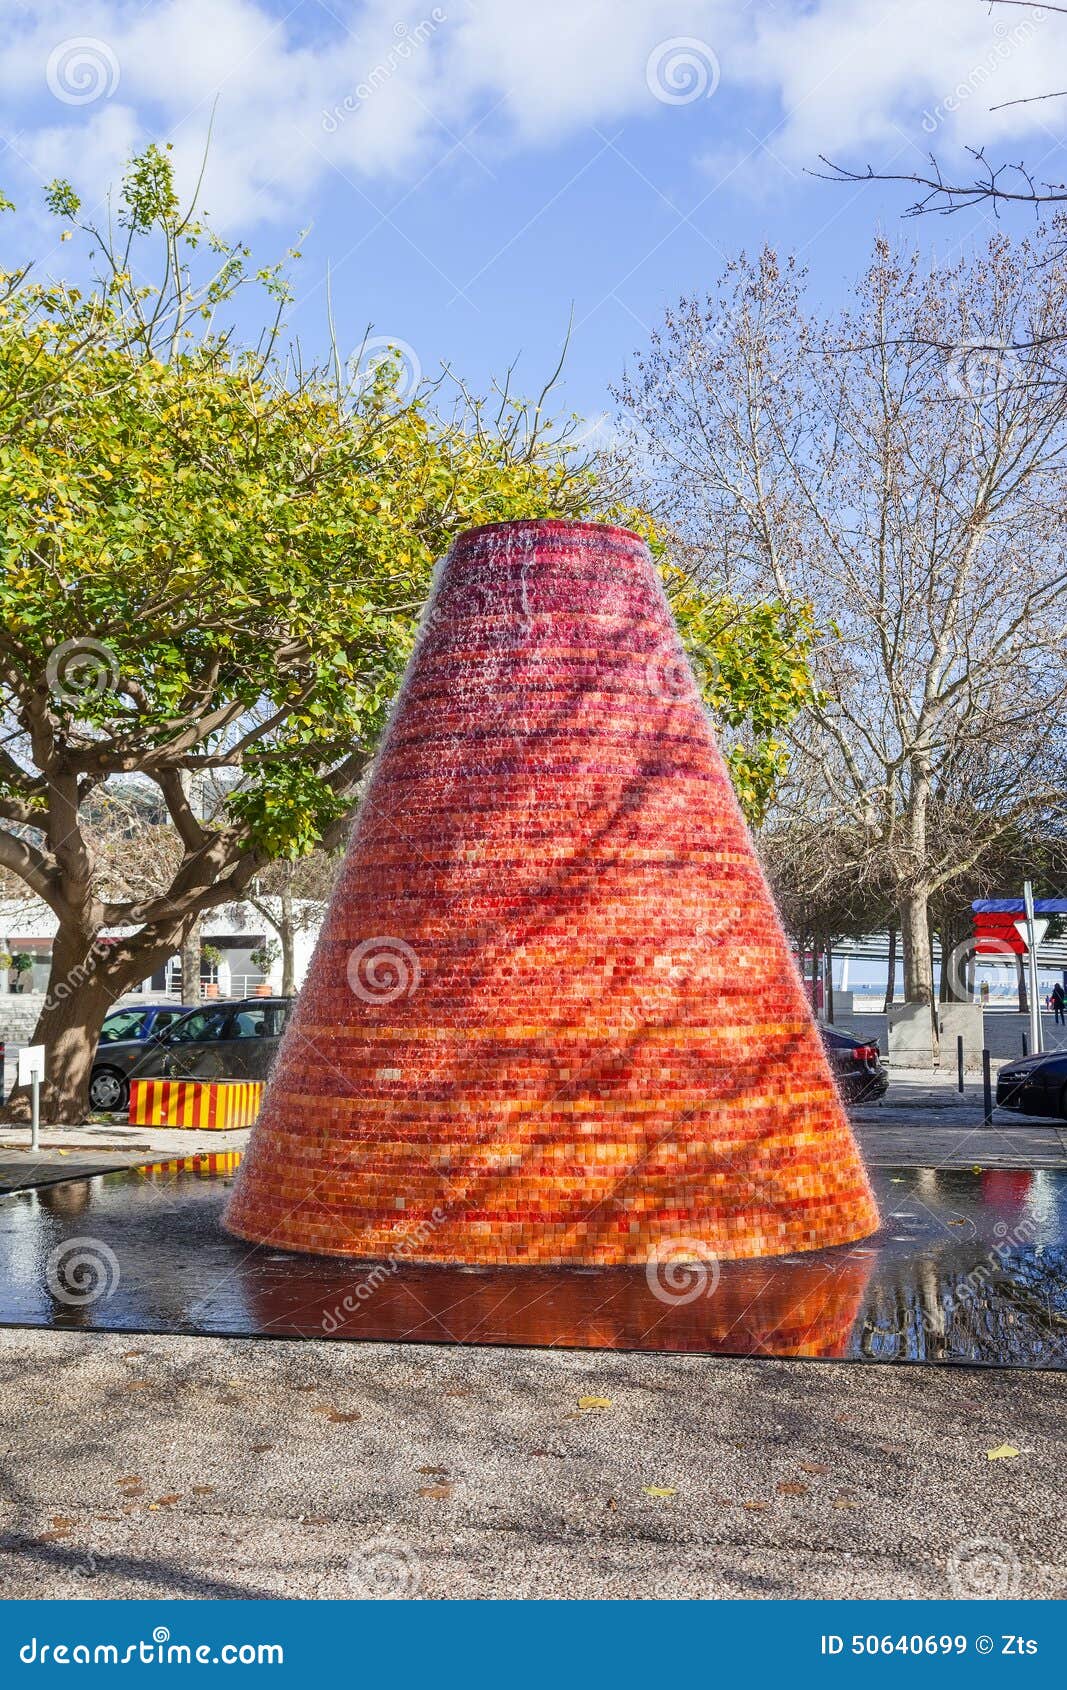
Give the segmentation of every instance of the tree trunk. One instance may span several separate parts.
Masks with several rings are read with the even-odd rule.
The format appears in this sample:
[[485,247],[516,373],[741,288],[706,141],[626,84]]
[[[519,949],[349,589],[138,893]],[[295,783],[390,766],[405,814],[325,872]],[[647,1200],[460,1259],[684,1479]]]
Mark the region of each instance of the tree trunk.
[[933,976],[928,919],[928,897],[924,889],[917,889],[906,895],[899,908],[904,970],[904,994],[906,1002],[933,1004]]
[[905,1003],[925,1006],[930,1025],[931,1055],[935,1060],[939,1053],[939,1033],[933,989],[933,974],[929,919],[929,898],[925,887],[917,887],[907,894],[900,906],[900,925],[903,950]]
[[280,899],[280,914],[277,926],[282,949],[282,981],[281,990],[283,996],[294,996],[296,991],[295,978],[295,930],[291,878],[287,875],[283,883]]
[[896,994],[897,936],[897,926],[891,923],[888,932],[888,949],[887,984],[884,1005],[884,1012],[888,1013],[894,1003]]
[[[61,927],[56,936],[48,994],[33,1035],[33,1042],[46,1046],[46,1078],[41,1090],[41,1122],[47,1125],[81,1124],[89,1111],[88,1086],[104,1017],[118,999],[158,968],[179,947],[180,933],[169,933],[152,944],[121,944],[121,954],[112,942],[73,933]],[[16,1087],[2,1117],[21,1122],[29,1121],[30,1107],[28,1089]]]
[[825,949],[825,997],[824,1012],[826,1021],[830,1026],[834,1025],[835,1018],[833,984],[833,956],[831,943],[827,941]]
[[[61,928],[54,945],[49,990],[31,1041],[46,1046],[46,1076],[41,1088],[41,1123],[57,1125],[80,1125],[88,1113],[88,1084],[104,1016],[130,983],[108,967],[107,947],[84,935],[64,934]],[[14,1089],[5,1113],[12,1120],[27,1121],[30,1113],[28,1089],[22,1086]]]
[[181,986],[183,1005],[198,1005],[201,1001],[200,969],[201,935],[201,921],[197,919],[183,942],[180,952],[182,981]]

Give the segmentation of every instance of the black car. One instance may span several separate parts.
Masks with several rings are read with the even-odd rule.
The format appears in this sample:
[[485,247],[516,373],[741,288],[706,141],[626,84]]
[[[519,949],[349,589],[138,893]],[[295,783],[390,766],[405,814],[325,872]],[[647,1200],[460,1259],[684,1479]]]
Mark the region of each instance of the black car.
[[293,999],[257,997],[209,1004],[193,1010],[177,1010],[174,1022],[145,1041],[120,1041],[98,1047],[90,1084],[90,1099],[98,1109],[120,1110],[128,1104],[130,1078],[172,1078],[260,1080],[267,1078]]
[[1067,1119],[1067,1050],[1053,1053],[1042,1053],[1010,1061],[1001,1068],[997,1077],[996,1101],[998,1107],[1032,1115]]
[[888,1074],[880,1058],[879,1046],[874,1042],[858,1040],[832,1027],[820,1026],[820,1031],[825,1051],[843,1100],[850,1103],[870,1102],[884,1095],[888,1086]]

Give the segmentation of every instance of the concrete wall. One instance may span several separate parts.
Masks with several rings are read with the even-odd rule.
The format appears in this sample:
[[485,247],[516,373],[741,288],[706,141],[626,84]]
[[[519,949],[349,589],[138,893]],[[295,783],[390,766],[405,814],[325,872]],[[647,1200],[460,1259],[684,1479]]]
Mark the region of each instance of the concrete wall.
[[[981,1019],[981,1041],[989,1048],[994,1062],[1021,1056],[1023,1035],[1029,1040],[1029,1017],[1013,1012],[985,1011]],[[912,1065],[906,1058],[890,1052],[887,1018],[885,1014],[857,1012],[835,1016],[835,1026],[859,1039],[877,1042],[883,1054],[903,1067]],[[1042,1014],[1043,1041],[1045,1050],[1067,1049],[1067,1027],[1055,1026],[1052,1014]],[[974,1049],[978,1034],[977,1026],[972,1035],[963,1027],[965,1042],[965,1062],[968,1069],[979,1070],[981,1063],[981,1045]],[[956,1061],[955,1034],[953,1030],[942,1055],[942,1066],[953,1067]],[[956,1006],[968,1010],[974,1010],[979,1006]]]

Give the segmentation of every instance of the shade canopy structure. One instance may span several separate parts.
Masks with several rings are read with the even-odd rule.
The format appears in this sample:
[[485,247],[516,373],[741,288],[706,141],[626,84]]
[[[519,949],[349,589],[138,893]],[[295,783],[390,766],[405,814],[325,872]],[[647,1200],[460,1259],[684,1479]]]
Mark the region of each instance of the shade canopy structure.
[[292,1250],[398,1261],[509,1265],[664,1263],[765,1256],[851,1242],[878,1228],[876,1206],[798,974],[650,554],[639,536],[607,525],[537,521],[484,527],[460,537],[439,570],[423,625],[369,783],[309,973],[290,1022],[225,1222],[240,1237]]

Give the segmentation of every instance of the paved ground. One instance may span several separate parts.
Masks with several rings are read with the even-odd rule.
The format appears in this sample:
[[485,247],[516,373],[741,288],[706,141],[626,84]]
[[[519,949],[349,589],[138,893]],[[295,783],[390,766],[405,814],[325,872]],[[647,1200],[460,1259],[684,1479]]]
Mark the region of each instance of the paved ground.
[[[327,1597],[395,1592],[432,1597],[812,1597],[1067,1596],[1060,1471],[1067,1378],[1055,1374],[626,1354],[301,1343],[0,1330],[0,1597]],[[898,1073],[885,1102],[856,1111],[857,1131],[872,1163],[1067,1166],[1067,1127],[1006,1117],[982,1130],[980,1087],[959,1098],[948,1082]],[[163,1157],[239,1148],[248,1136],[92,1125],[43,1133],[44,1150],[33,1158],[18,1128],[0,1134],[0,1182],[14,1186]],[[1020,1454],[990,1462],[986,1452],[1007,1443]],[[603,1399],[608,1406],[579,1408],[581,1397]]]
[[851,1116],[866,1159],[871,1166],[898,1166],[1067,1167],[1067,1123],[994,1110],[992,1127],[985,1127],[982,1084],[967,1083],[963,1095],[958,1092],[954,1078],[945,1076],[940,1079],[913,1071],[894,1070],[887,1095],[876,1103],[854,1109]]
[[200,1153],[240,1150],[247,1142],[250,1130],[221,1131],[185,1131],[161,1128],[130,1127],[120,1123],[88,1123],[80,1127],[42,1128],[40,1150],[35,1154],[29,1147],[29,1128],[0,1126],[0,1193],[140,1165],[148,1161],[185,1157]]
[[[0,1597],[334,1597],[390,1590],[429,1597],[934,1597],[971,1591],[1033,1598],[1067,1596],[1061,1486],[1066,1379],[1056,1375],[878,1367],[691,1357],[160,1338],[0,1331]],[[1021,1453],[991,1462],[986,1452],[1007,1442]],[[609,1406],[579,1409],[583,1395]]]

